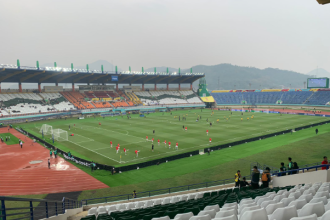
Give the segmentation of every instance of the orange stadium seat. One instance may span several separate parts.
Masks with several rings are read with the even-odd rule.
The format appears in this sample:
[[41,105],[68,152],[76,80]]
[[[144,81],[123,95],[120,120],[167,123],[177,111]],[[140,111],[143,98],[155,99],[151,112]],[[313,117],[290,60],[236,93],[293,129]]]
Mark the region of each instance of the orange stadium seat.
[[90,103],[85,100],[85,98],[84,94],[77,92],[71,91],[73,92],[62,92],[61,94],[76,107],[79,109],[94,109],[95,107]]

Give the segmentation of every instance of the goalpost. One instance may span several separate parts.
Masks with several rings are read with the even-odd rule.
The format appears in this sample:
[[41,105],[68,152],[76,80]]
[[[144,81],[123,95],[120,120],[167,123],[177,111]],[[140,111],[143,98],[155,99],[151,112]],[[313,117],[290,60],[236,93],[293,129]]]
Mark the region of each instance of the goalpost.
[[53,134],[53,131],[52,126],[45,124],[43,124],[39,132],[44,134],[45,135],[49,135]]
[[54,129],[53,131],[54,139],[57,141],[68,141],[68,135],[67,131],[60,129]]

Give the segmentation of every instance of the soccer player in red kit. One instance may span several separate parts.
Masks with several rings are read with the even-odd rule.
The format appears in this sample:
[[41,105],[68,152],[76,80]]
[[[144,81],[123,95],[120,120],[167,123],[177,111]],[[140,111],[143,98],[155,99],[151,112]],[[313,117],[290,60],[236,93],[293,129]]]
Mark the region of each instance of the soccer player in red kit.
[[187,127],[185,127],[185,131],[187,131]]
[[152,140],[152,144],[154,140],[154,139],[153,137]]
[[146,141],[148,141],[148,136],[146,136]]
[[116,148],[116,153],[118,153],[119,149],[119,144]]
[[171,142],[169,140],[168,145],[169,143],[169,148],[171,148]]
[[112,147],[112,141],[110,141],[111,149]]
[[209,142],[211,143],[212,142],[212,138],[209,138]]
[[138,150],[135,150],[136,157],[138,157]]
[[99,127],[101,125],[100,121],[99,123]]
[[165,148],[166,146],[166,140],[164,142],[165,144]]
[[126,148],[123,149],[123,150],[126,156]]
[[158,145],[160,145],[160,140],[158,138]]
[[178,142],[176,142],[176,146],[175,147],[177,151],[178,149]]
[[206,130],[207,136],[208,134],[208,130]]

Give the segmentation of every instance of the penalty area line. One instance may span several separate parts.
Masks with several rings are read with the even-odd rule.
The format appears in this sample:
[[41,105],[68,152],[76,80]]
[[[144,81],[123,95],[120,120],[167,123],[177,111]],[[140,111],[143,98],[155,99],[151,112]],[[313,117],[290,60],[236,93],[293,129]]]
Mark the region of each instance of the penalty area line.
[[118,163],[122,163],[121,162],[114,159],[106,156],[93,150],[92,150],[81,145],[71,141],[67,141],[70,142],[78,146],[90,151],[95,153],[101,156],[114,161]]

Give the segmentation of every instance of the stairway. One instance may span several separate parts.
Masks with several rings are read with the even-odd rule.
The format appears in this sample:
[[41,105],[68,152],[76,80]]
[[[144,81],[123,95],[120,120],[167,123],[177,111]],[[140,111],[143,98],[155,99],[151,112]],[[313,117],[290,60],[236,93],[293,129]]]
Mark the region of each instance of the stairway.
[[314,92],[301,104],[304,104],[313,96],[315,92]]

